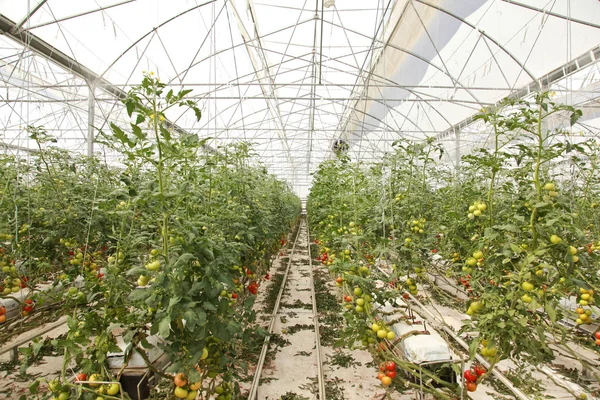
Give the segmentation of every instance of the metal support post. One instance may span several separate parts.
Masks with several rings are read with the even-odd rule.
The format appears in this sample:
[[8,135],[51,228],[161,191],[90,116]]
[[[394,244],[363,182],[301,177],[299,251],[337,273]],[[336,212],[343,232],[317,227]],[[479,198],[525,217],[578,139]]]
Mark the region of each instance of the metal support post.
[[95,110],[95,85],[91,84],[89,88],[88,107],[88,124],[87,147],[87,153],[88,157],[92,157],[94,150],[94,140],[95,136],[94,132]]

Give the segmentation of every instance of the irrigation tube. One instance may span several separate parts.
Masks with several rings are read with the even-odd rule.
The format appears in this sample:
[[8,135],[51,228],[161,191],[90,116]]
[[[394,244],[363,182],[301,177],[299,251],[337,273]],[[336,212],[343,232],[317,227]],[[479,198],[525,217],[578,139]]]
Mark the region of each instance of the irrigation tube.
[[[467,350],[469,350],[469,345],[461,338],[455,334],[453,330],[449,328],[443,320],[441,320],[433,314],[421,303],[413,296],[409,293],[409,298],[417,304],[422,310],[428,314],[441,325],[442,329],[458,343]],[[505,377],[501,372],[495,368],[491,370],[493,375],[498,379],[520,400],[531,400],[530,398],[512,384],[512,382]],[[489,370],[490,365],[484,357],[476,353],[476,358],[478,362],[485,366],[485,368]]]
[[[434,320],[439,323],[442,329],[451,337],[465,349],[469,352],[470,347],[463,339],[456,335],[454,331],[442,320],[429,311],[424,305],[411,294],[408,294],[410,299],[419,306],[421,310],[429,315]],[[527,395],[513,385],[511,381],[506,378],[498,369],[495,368],[491,370],[493,375],[499,380],[520,400],[531,400]],[[485,368],[489,370],[490,364],[484,357],[479,354],[476,354],[477,361],[482,364]],[[380,267],[378,269],[387,276],[390,275]]]

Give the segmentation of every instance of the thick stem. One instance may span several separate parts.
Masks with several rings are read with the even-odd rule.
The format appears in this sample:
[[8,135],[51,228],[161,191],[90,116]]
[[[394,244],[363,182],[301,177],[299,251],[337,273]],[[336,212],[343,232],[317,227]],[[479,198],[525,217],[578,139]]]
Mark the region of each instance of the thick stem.
[[[534,178],[534,183],[536,191],[536,203],[539,203],[542,199],[542,188],[540,182],[540,169],[542,161],[543,144],[544,140],[542,132],[543,109],[540,103],[538,114],[537,128],[536,137],[538,142],[537,145],[537,151],[535,163]],[[530,219],[530,230],[532,234],[532,250],[537,249],[538,235],[535,225],[537,219],[538,211],[537,206],[533,204],[533,210]]]
[[490,226],[494,225],[493,224],[493,196],[495,183],[495,179],[497,174],[498,169],[498,165],[499,137],[496,120],[494,118],[493,125],[495,138],[494,159],[492,173],[488,193],[487,204],[489,211],[489,216]]
[[165,259],[168,263],[168,214],[166,211],[164,195],[164,161],[162,148],[162,144],[159,133],[159,120],[160,116],[158,115],[157,104],[156,91],[154,91],[154,98],[152,103],[153,109],[153,125],[159,156],[157,167],[159,186],[159,190],[163,207],[162,235],[163,243],[163,252]]

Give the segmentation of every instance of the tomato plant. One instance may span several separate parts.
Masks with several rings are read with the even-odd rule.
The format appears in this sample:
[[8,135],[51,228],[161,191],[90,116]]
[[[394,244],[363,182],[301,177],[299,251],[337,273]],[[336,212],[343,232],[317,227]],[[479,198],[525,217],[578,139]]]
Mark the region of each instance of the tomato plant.
[[[252,333],[258,330],[252,305],[259,286],[254,277],[264,275],[279,247],[300,213],[301,204],[288,185],[267,173],[265,168],[254,162],[252,148],[245,143],[211,149],[197,135],[177,130],[167,122],[166,114],[187,112],[198,122],[202,113],[185,89],[176,93],[148,72],[123,101],[130,123],[125,128],[110,122],[108,131],[100,131],[96,142],[118,155],[121,164],[117,169],[96,158],[80,158],[51,147],[55,140],[41,127],[26,128],[41,150],[26,161],[10,156],[0,156],[0,174],[3,184],[0,201],[0,261],[3,298],[18,298],[12,295],[22,290],[27,301],[20,304],[21,315],[7,320],[4,310],[0,315],[0,322],[12,324],[3,341],[18,333],[23,319],[43,321],[67,314],[68,334],[56,343],[64,358],[63,372],[52,393],[57,397],[63,392],[89,393],[102,387],[70,384],[68,372],[73,364],[92,380],[114,380],[108,368],[107,353],[122,353],[116,339],[122,339],[127,348],[126,366],[134,350],[144,357],[150,336],[160,336],[159,346],[172,361],[169,371],[153,371],[160,377],[172,380],[170,373],[183,373],[191,384],[184,384],[178,394],[196,394],[192,386],[203,379],[210,383],[209,397],[221,381],[229,394],[239,389],[232,382],[247,372],[245,362],[235,361],[244,350]],[[50,289],[40,291],[37,284],[50,282]],[[40,304],[54,307],[37,309]],[[105,390],[115,391],[114,383]],[[31,181],[20,179],[27,174]]]

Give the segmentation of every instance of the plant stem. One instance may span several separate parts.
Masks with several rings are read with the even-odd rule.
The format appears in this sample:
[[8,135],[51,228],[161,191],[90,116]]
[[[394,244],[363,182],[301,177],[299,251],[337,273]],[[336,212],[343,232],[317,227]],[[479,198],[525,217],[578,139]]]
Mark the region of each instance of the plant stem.
[[[536,202],[540,202],[542,199],[542,189],[540,183],[540,167],[542,162],[541,160],[543,148],[543,143],[544,141],[542,131],[542,122],[543,118],[542,113],[543,111],[542,104],[540,104],[538,113],[537,130],[536,135],[538,143],[537,144],[537,151],[535,163],[534,178],[534,183],[536,191]],[[538,235],[535,224],[538,213],[537,205],[533,205],[533,210],[530,219],[530,228],[532,235],[532,250],[537,249]]]
[[168,263],[168,215],[166,211],[164,195],[164,179],[163,175],[164,161],[162,147],[162,143],[160,139],[158,123],[160,117],[158,114],[157,105],[156,88],[153,94],[154,98],[152,103],[153,109],[153,120],[154,130],[159,156],[159,160],[157,165],[159,188],[163,210],[162,232],[163,244],[163,254]]
[[494,117],[493,121],[493,125],[495,138],[494,157],[491,178],[488,192],[487,205],[489,209],[489,214],[490,228],[493,224],[493,197],[495,181],[498,169],[497,162],[498,162],[499,140],[499,136],[496,119]]

